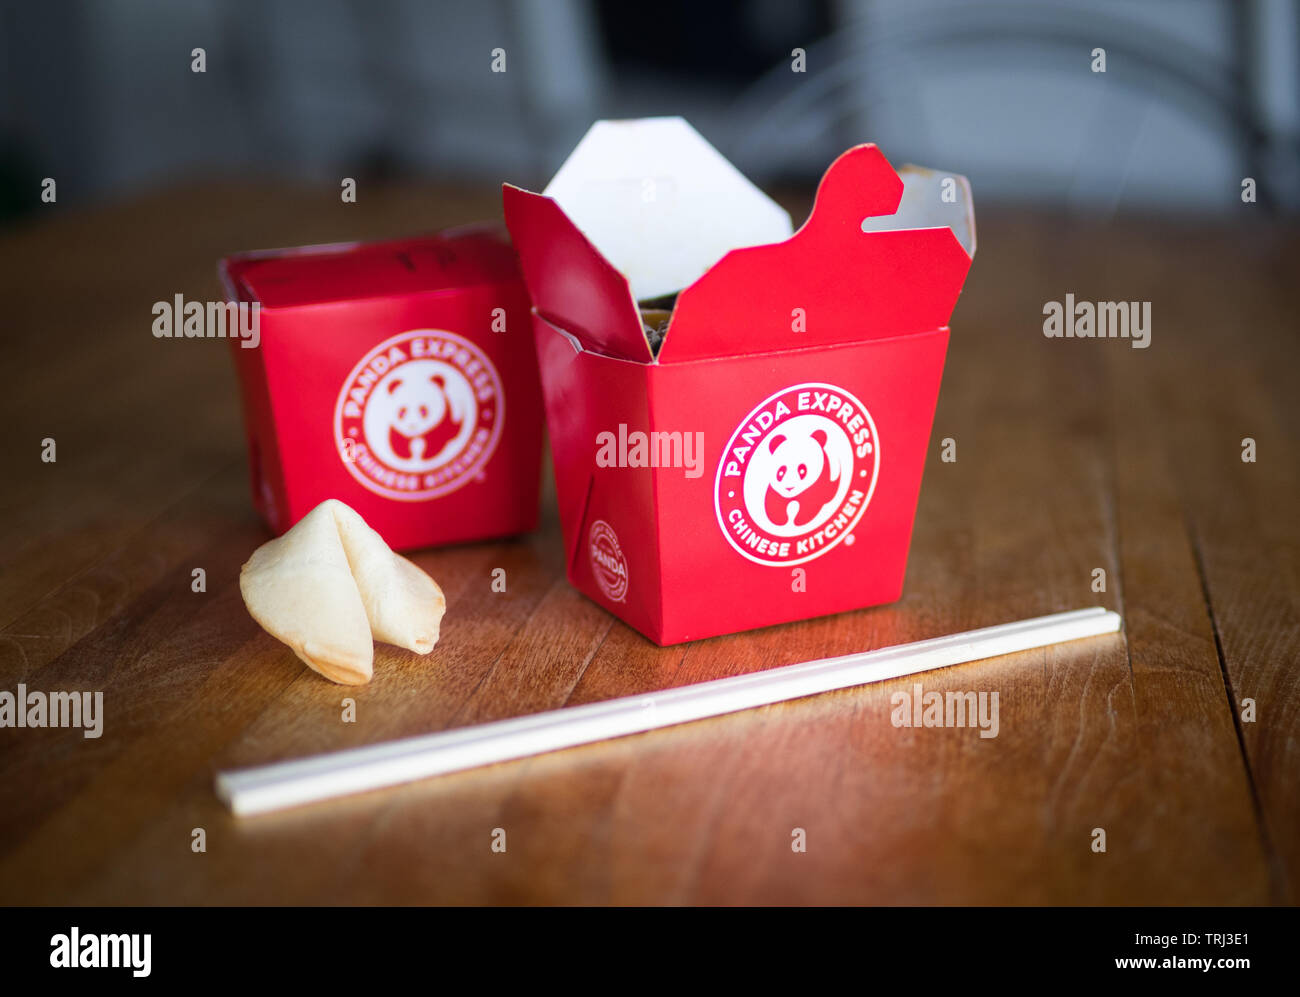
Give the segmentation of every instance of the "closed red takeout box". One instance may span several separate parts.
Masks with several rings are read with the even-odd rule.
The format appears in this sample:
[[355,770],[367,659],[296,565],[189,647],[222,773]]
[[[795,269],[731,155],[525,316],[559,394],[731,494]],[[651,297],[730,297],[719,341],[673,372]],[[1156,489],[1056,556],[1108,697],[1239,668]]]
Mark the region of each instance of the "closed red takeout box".
[[[530,293],[570,582],[660,645],[891,602],[899,598],[949,334],[947,324],[975,251],[969,186],[963,177],[910,167],[897,173],[873,144],[853,147],[829,166],[807,223],[791,235],[789,217],[679,118],[596,123],[541,195],[505,185],[504,210]],[[645,330],[672,313],[656,353]]]
[[260,307],[260,344],[253,350],[231,341],[242,393],[254,503],[274,532],[281,534],[324,499],[338,498],[358,511],[394,548],[405,549],[514,534],[534,528],[538,513],[542,408],[527,296],[512,247],[501,227],[479,226],[419,238],[239,254],[223,260],[220,267],[228,298]]

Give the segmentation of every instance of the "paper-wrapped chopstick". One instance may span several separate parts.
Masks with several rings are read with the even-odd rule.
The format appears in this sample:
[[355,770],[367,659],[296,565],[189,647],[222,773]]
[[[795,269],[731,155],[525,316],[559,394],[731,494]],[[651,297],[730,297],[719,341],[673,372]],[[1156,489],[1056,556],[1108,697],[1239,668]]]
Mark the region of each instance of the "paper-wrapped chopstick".
[[1095,608],[1062,613],[834,658],[817,660],[714,681],[537,714],[275,764],[218,773],[215,791],[237,816],[254,815],[486,765],[929,670],[1117,631],[1122,623],[1117,613]]

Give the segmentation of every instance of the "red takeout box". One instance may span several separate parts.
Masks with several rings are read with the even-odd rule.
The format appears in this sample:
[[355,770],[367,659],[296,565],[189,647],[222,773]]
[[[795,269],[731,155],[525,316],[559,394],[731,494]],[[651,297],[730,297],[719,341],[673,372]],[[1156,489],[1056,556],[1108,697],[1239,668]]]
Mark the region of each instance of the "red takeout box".
[[221,275],[230,299],[260,305],[260,344],[252,350],[230,340],[242,391],[254,503],[274,532],[283,532],[324,499],[337,498],[354,508],[395,548],[405,549],[519,533],[537,525],[542,409],[526,292],[510,242],[500,227],[480,226],[420,238],[241,254],[222,260]]
[[[974,222],[965,178],[910,167],[897,174],[874,144],[858,146],[841,155],[824,174],[810,219],[792,235],[787,216],[681,120],[673,118],[595,124],[542,195],[505,185],[505,214],[531,295],[569,577],[576,587],[661,645],[889,602],[899,597],[949,333],[947,324],[974,253]],[[657,355],[648,342],[641,309],[649,302],[672,312]]]

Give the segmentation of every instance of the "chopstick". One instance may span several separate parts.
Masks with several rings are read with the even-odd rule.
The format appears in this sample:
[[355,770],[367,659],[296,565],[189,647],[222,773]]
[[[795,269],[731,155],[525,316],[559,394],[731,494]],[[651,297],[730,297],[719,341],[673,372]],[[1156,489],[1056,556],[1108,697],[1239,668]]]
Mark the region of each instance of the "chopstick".
[[567,748],[929,670],[1118,631],[1121,621],[1117,613],[1098,607],[1049,615],[845,656],[816,660],[672,689],[557,710],[273,764],[217,773],[215,791],[236,816],[251,816],[356,793],[389,787],[443,774]]

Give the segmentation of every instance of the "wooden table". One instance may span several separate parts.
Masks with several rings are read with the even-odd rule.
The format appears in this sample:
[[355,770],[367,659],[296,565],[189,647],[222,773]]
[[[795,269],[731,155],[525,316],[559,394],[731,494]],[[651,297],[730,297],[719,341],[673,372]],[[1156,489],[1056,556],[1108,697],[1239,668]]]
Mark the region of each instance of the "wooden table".
[[[85,214],[53,212],[0,237],[6,371],[0,531],[0,689],[103,689],[106,727],[97,741],[74,730],[0,730],[0,901],[7,903],[1080,903],[1295,903],[1300,887],[1300,555],[1296,313],[1297,233],[1249,216],[1225,224],[1111,223],[983,210],[978,258],[958,306],[903,600],[891,606],[660,650],[571,589],[564,580],[552,499],[535,536],[416,555],[449,595],[444,637],[431,660],[381,648],[373,683],[356,691],[328,684],[252,623],[237,592],[238,566],[266,536],[249,507],[235,382],[224,342],[158,341],[149,333],[154,300],[219,297],[213,261],[230,250],[399,234],[496,215],[494,190],[368,189],[346,206],[334,190],[212,185],[153,194]],[[893,727],[890,694],[912,688],[911,679],[854,689],[243,822],[232,819],[212,794],[213,771],[697,681],[1099,603],[1123,613],[1125,634],[926,674],[924,689],[999,692],[1000,730]],[[1070,291],[1081,298],[1152,301],[1153,344],[1044,338],[1042,307]],[[357,723],[340,722],[343,696],[357,697]],[[493,568],[507,569],[507,593],[491,591]],[[39,459],[44,438],[56,439],[57,462]],[[956,441],[956,462],[939,459],[942,439]],[[1244,437],[1255,439],[1257,461],[1241,460]],[[197,567],[206,570],[206,592],[190,589]],[[506,830],[506,851],[491,850],[495,828]],[[805,830],[807,851],[792,850],[794,828]]]

